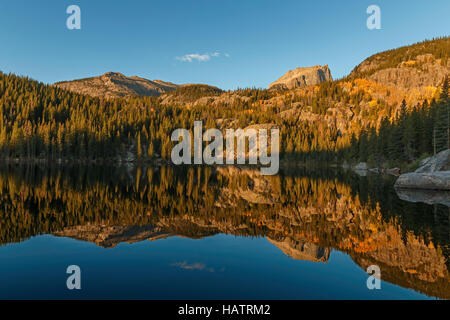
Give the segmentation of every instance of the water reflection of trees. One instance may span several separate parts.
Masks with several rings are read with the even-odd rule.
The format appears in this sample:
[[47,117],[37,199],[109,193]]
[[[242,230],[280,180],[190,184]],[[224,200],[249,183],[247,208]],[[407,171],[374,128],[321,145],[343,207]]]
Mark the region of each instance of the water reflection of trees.
[[87,225],[128,226],[157,226],[170,233],[194,237],[201,237],[219,233],[227,233],[245,236],[265,236],[280,245],[310,243],[323,248],[333,248],[348,252],[357,263],[364,267],[368,263],[382,264],[391,280],[436,296],[449,297],[450,293],[448,267],[449,243],[449,208],[439,205],[431,206],[400,201],[394,192],[390,178],[380,176],[359,177],[336,171],[310,171],[298,169],[275,176],[260,176],[258,170],[241,169],[230,167],[215,169],[208,167],[175,168],[171,167],[130,169],[109,167],[31,167],[7,167],[0,169],[0,240],[3,244],[20,241],[39,234],[63,232],[68,228]]

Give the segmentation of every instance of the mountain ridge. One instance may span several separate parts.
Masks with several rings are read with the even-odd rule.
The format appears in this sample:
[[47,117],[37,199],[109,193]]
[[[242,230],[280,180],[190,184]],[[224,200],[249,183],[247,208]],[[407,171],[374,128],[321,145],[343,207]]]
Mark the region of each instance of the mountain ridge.
[[[448,61],[450,49],[450,37],[443,37],[431,40],[427,40],[410,45],[377,53],[365,59],[356,66],[344,80],[365,79],[386,86],[395,86],[405,89],[409,89],[439,86],[443,78],[450,73],[450,65]],[[182,87],[198,84],[176,84],[161,80],[150,80],[136,76],[128,77],[119,72],[108,72],[103,75],[72,80],[56,82],[54,86],[71,91],[96,97],[117,98],[132,96],[149,96],[158,97]],[[334,82],[329,66],[325,64],[308,67],[298,67],[287,72],[268,86],[268,90],[293,90],[318,85],[324,82]],[[201,84],[205,86],[216,87],[205,84]]]
[[141,77],[135,76],[128,77],[119,72],[108,72],[102,75],[86,78],[58,82],[54,84],[54,86],[81,94],[86,94],[94,97],[119,98],[129,96],[158,96],[164,93],[172,91],[182,86],[173,83],[160,80],[149,80]]
[[[170,133],[176,128],[189,128],[196,119],[222,130],[244,128],[254,125],[277,125],[281,130],[280,156],[301,161],[317,160],[331,162],[368,162],[370,166],[380,168],[404,167],[424,155],[429,155],[447,146],[446,106],[448,83],[438,77],[450,74],[448,59],[450,48],[449,37],[425,42],[417,47],[394,50],[379,54],[365,60],[366,70],[360,66],[350,77],[287,90],[245,89],[225,91],[206,85],[182,86],[153,99],[107,99],[100,103],[85,92],[81,95],[18,76],[0,74],[0,104],[3,108],[3,123],[0,127],[0,156],[6,159],[31,159],[128,162],[147,161],[158,158],[169,161],[172,144]],[[140,83],[140,77],[129,78],[119,73],[108,73],[100,77],[88,78],[87,82],[94,80],[100,81],[100,89],[105,90],[123,82]],[[86,79],[76,82],[60,83],[59,87],[80,85],[81,89],[86,88]],[[375,148],[368,144],[368,139],[374,142]],[[97,90],[94,85],[87,90]]]
[[299,88],[312,85],[317,85],[323,82],[332,81],[331,72],[327,64],[323,66],[320,65],[309,67],[298,67],[292,70],[287,71],[284,75],[274,82],[269,85],[269,89],[292,89]]

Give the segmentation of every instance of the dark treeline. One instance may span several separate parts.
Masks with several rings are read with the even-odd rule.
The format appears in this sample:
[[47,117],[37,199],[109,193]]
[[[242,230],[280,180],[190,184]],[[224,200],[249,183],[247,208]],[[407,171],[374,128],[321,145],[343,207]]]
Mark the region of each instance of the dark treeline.
[[174,91],[170,92],[169,95],[173,97],[183,97],[187,101],[192,102],[202,97],[209,96],[217,96],[225,92],[216,87],[200,84],[195,85],[189,85],[183,86]]

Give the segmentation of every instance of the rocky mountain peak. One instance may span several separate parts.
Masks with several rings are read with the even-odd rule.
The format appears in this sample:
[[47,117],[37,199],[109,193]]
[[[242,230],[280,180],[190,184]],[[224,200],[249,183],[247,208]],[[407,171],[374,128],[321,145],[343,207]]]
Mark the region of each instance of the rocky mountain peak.
[[115,72],[108,72],[106,73],[102,76],[107,77],[112,77],[110,78],[115,77],[126,78],[125,75],[121,74],[123,73]]
[[58,87],[67,90],[96,97],[113,98],[132,96],[157,96],[174,90],[181,86],[172,83],[159,80],[154,81],[139,77],[136,76],[128,77],[121,73],[117,72],[108,72],[100,76],[70,81],[59,82],[54,85]]
[[312,85],[316,85],[328,81],[332,81],[331,73],[328,65],[321,66],[321,65],[310,67],[299,67],[295,69],[289,71],[276,81],[272,83],[269,87],[269,89],[293,89],[307,86]]

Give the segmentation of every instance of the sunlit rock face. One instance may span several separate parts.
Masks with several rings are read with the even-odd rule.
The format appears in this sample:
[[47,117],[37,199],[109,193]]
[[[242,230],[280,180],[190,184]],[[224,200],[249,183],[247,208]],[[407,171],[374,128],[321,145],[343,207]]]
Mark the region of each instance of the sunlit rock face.
[[328,65],[322,66],[318,65],[311,67],[300,67],[289,71],[276,81],[269,85],[269,89],[292,89],[299,88],[312,85],[316,85],[328,81],[332,81],[331,73]]
[[[437,57],[430,53],[419,55],[408,60],[404,59],[395,63],[385,63],[389,59],[389,55],[395,53],[394,51],[377,54],[365,60],[351,72],[350,77],[363,77],[386,86],[399,87],[407,89],[413,89],[430,86],[435,87],[439,85],[444,77],[450,73],[450,67],[442,59]],[[406,53],[404,57],[409,56]]]
[[100,76],[70,81],[59,82],[54,85],[57,87],[78,93],[95,97],[114,98],[133,96],[158,96],[164,93],[174,90],[181,86],[172,83],[159,80],[149,80],[135,76],[129,77],[117,72],[109,72]]

